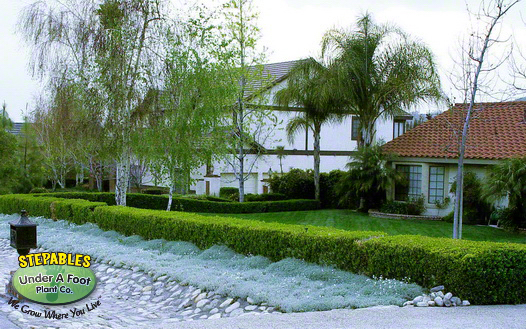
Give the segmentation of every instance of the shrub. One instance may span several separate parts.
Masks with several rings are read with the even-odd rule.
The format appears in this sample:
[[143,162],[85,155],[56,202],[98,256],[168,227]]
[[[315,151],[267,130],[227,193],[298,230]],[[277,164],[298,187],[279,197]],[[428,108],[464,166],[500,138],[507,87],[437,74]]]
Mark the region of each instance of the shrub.
[[[482,185],[479,178],[477,177],[475,173],[468,171],[464,173],[463,192],[463,213],[462,220],[463,224],[485,224],[488,222],[491,211],[491,205],[484,200],[482,192]],[[456,180],[452,185],[450,190],[451,194],[456,192]]]
[[272,192],[284,194],[288,199],[314,199],[314,180],[313,171],[311,170],[291,169],[288,173],[281,175],[274,174],[269,180],[270,186]]
[[40,187],[36,187],[32,189],[31,189],[29,193],[31,194],[40,193],[49,193],[49,192],[46,188]]
[[344,179],[345,172],[340,170],[334,170],[328,173],[320,173],[320,199],[322,208],[333,209],[355,209],[359,207],[359,198],[344,198],[344,200],[340,200],[340,197],[337,192],[336,188],[339,183]]
[[[246,202],[242,203],[236,202],[219,202],[194,199],[186,197],[174,197],[172,203],[172,211],[181,211],[211,213],[251,213],[272,212],[291,211],[314,210],[319,209],[319,202],[314,200],[284,200],[280,201]],[[131,207],[146,209],[165,210],[168,203],[168,196],[164,195],[151,195],[132,193],[127,193],[127,205]],[[115,205],[115,194],[107,192],[91,193],[68,192],[64,193],[37,194],[34,196],[43,197],[55,197],[71,199],[83,199],[98,202],[104,202],[110,205]]]
[[493,202],[505,197],[508,197],[508,209],[505,221],[502,223],[510,229],[515,229],[519,227],[526,227],[526,157],[521,158],[513,158],[505,160],[496,165],[491,168],[484,185],[484,194],[486,199]]
[[234,201],[238,201],[239,199],[239,189],[234,187],[221,187],[220,189],[219,196],[222,198],[228,199]]
[[423,196],[419,197],[410,201],[387,201],[383,203],[380,209],[381,212],[394,214],[415,215],[420,215],[425,212],[426,209]]
[[503,208],[494,210],[490,216],[490,220],[496,221],[498,225],[509,231],[518,231],[518,229],[521,225],[519,224],[526,219],[522,218],[516,218],[517,214],[516,209],[508,207],[509,208]]
[[[278,194],[283,194],[286,198],[295,199],[313,199],[315,189],[313,171],[311,170],[292,169],[290,172],[280,175],[273,175],[270,180],[270,186],[272,191]],[[354,209],[358,208],[359,202],[359,198],[344,198],[345,200],[340,201],[340,196],[337,192],[337,185],[345,178],[346,172],[339,170],[334,170],[329,173],[320,173],[320,200],[322,208],[333,209]]]
[[442,217],[442,220],[449,223],[453,223],[454,219],[454,213],[453,211],[446,215],[447,216]]
[[352,161],[347,164],[348,172],[345,173],[336,187],[337,196],[341,201],[345,202],[359,198],[360,202],[358,210],[365,212],[371,208],[378,208],[385,199],[386,195],[385,190],[393,183],[402,179],[402,175],[388,164],[392,158],[390,154],[387,154],[382,150],[380,142],[374,145],[359,147],[356,152],[352,155]]

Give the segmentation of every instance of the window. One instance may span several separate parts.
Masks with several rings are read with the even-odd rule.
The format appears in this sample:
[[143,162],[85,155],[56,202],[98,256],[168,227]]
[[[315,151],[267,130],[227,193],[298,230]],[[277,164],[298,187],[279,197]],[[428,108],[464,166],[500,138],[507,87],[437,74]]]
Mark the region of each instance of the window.
[[442,202],[444,198],[444,187],[445,167],[429,167],[429,203]]
[[422,166],[408,165],[397,165],[396,170],[402,173],[406,177],[406,181],[403,183],[397,183],[395,186],[395,200],[401,201],[405,201],[418,198],[421,196],[422,170]]
[[359,127],[360,124],[359,117],[355,116],[352,116],[351,135],[351,140],[359,140],[360,136]]
[[401,135],[405,133],[405,121],[403,120],[396,120],[398,121],[394,121],[394,127],[393,134],[393,138],[396,138]]

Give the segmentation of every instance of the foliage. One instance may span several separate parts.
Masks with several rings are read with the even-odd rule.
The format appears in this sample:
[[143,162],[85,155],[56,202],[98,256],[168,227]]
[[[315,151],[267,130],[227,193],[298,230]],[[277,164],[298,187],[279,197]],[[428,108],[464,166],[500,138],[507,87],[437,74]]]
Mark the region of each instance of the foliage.
[[384,232],[366,232],[346,231],[323,227],[269,223],[224,217],[207,217],[195,214],[138,209],[118,206],[106,206],[102,203],[96,204],[81,200],[65,200],[27,195],[0,196],[0,213],[16,213],[22,207],[27,208],[33,216],[45,216],[51,219],[53,207],[56,217],[77,222],[91,221],[104,230],[113,230],[128,236],[139,235],[146,239],[165,239],[171,241],[190,241],[202,249],[218,244],[225,245],[240,253],[266,256],[274,261],[292,257],[315,263],[333,265],[341,269],[373,276],[413,281],[429,288],[442,283],[461,298],[470,300],[473,304],[520,303],[526,302],[526,286],[522,283],[526,272],[526,245],[503,243],[460,241],[411,235],[388,237]]
[[441,99],[440,81],[433,55],[426,45],[419,41],[411,38],[398,28],[393,26],[376,24],[369,13],[359,18],[356,24],[356,28],[348,32],[344,30],[331,30],[325,34],[322,44],[323,54],[334,56],[334,91],[342,97],[349,110],[349,114],[358,115],[360,122],[360,131],[364,132],[358,146],[371,146],[374,140],[375,130],[375,122],[382,117],[393,117],[403,108],[407,109],[425,100],[436,100]]
[[12,128],[13,123],[12,122],[7,111],[7,105],[4,101],[2,104],[2,108],[0,120],[0,129],[6,131]]
[[520,226],[526,226],[526,158],[511,158],[503,161],[496,165],[491,167],[483,188],[485,198],[492,203],[506,197],[508,198],[508,208],[503,225],[511,229],[514,229]]
[[18,144],[15,136],[1,128],[0,131],[0,187],[5,194],[13,190],[19,184],[18,179],[20,176],[20,164],[19,159],[16,155]]
[[384,213],[398,214],[411,215],[420,215],[425,212],[426,208],[424,202],[424,196],[422,195],[421,197],[404,202],[398,201],[394,201],[392,200],[384,202],[380,208],[380,211]]
[[8,131],[13,127],[6,110],[6,105],[4,102],[0,120],[0,194],[17,193],[26,193],[35,186],[42,186],[43,182],[43,175],[41,147],[35,139],[33,130],[24,117],[26,121],[22,126],[20,130],[20,135],[16,136]]
[[524,218],[517,219],[516,217],[515,209],[511,208],[500,208],[502,209],[497,209],[492,212],[490,219],[496,221],[499,226],[507,230],[512,231],[517,231],[520,226],[524,227],[525,223],[524,222]]
[[314,199],[314,189],[313,170],[303,170],[294,168],[283,175],[277,175],[275,174],[270,177],[269,182],[272,192],[284,194],[289,199]]
[[[303,170],[295,168],[282,175],[273,175],[269,180],[271,190],[275,193],[283,194],[286,198],[293,199],[314,199],[314,193],[313,170]],[[350,208],[354,209],[358,207],[358,202],[356,198],[347,202],[339,202],[335,188],[345,174],[342,170],[334,170],[329,173],[320,173],[320,200],[322,208]]]
[[[463,223],[468,224],[485,224],[488,222],[491,211],[491,205],[484,199],[481,182],[474,172],[468,172],[470,171],[464,173],[463,182]],[[450,189],[450,193],[456,193],[456,181],[454,181]]]
[[219,192],[219,196],[223,198],[229,199],[234,201],[235,200],[239,200],[239,189],[235,187],[221,187]]
[[344,171],[338,170],[333,170],[328,173],[321,173],[320,177],[321,197],[321,204],[322,208],[339,209],[357,209],[359,206],[359,198],[352,198],[346,199],[342,201],[338,196],[337,189],[338,184],[343,180],[346,174]]
[[346,202],[360,197],[360,211],[366,211],[371,208],[378,208],[385,198],[385,190],[397,181],[401,181],[403,177],[394,168],[386,164],[391,160],[391,155],[382,152],[381,144],[376,144],[372,146],[359,147],[357,151],[352,155],[353,161],[347,164],[348,171],[336,187],[336,192],[340,202]]
[[162,77],[164,83],[162,91],[152,91],[151,108],[144,111],[150,111],[149,128],[138,132],[136,145],[145,157],[151,159],[157,172],[168,181],[170,197],[167,210],[171,208],[171,196],[176,190],[186,194],[191,183],[191,173],[201,166],[216,160],[226,152],[225,128],[222,123],[231,115],[229,108],[235,100],[235,87],[230,80],[230,75],[221,59],[211,56],[212,48],[220,48],[221,40],[216,37],[214,27],[203,12],[198,19],[193,19],[187,24],[183,25],[184,33],[179,32],[179,22],[172,27],[166,35],[166,55]]
[[[319,202],[312,200],[292,200],[270,201],[248,202],[242,203],[234,202],[214,201],[194,199],[186,197],[173,197],[173,211],[197,212],[208,213],[247,213],[270,212],[292,211],[305,210],[314,210],[319,208]],[[168,201],[168,196],[164,195],[152,195],[132,193],[127,193],[127,202],[130,207],[159,210],[166,209],[166,205]],[[40,194],[34,196],[43,197],[53,197],[73,199],[83,199],[98,202],[104,202],[110,205],[115,205],[115,201],[111,201],[114,197],[114,193],[103,192],[101,193],[85,193],[69,192],[64,193],[56,192],[58,193]]]

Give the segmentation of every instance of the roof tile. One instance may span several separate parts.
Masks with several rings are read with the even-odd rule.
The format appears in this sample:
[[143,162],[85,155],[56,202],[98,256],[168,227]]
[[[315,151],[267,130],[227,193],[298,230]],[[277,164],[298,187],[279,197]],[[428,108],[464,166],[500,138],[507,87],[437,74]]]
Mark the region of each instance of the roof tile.
[[[526,100],[517,102],[483,103],[476,103],[468,132],[465,155],[465,159],[504,159],[514,157],[526,157]],[[384,151],[407,157],[458,158],[458,152],[463,122],[467,112],[467,105],[457,103],[453,108],[418,126],[388,143],[383,146]]]

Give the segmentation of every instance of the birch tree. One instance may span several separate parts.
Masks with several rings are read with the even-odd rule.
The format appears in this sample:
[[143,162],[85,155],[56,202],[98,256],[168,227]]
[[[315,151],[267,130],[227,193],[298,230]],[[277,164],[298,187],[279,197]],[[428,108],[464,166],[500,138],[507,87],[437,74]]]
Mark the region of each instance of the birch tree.
[[226,159],[232,168],[239,185],[239,201],[244,202],[245,182],[249,177],[258,156],[258,151],[250,163],[246,163],[247,157],[246,146],[252,144],[256,141],[268,138],[271,132],[266,129],[265,123],[278,120],[268,112],[260,109],[247,107],[246,96],[251,92],[249,82],[263,79],[260,68],[254,67],[262,61],[263,57],[257,50],[257,41],[259,37],[259,30],[256,24],[257,16],[251,0],[231,0],[224,5],[224,13],[226,38],[230,48],[230,59],[232,70],[231,83],[238,86],[232,115],[233,125],[233,132],[231,136],[233,140],[232,159]]
[[198,18],[192,18],[181,27],[174,24],[167,37],[166,47],[166,56],[162,72],[163,88],[158,94],[158,106],[150,108],[155,114],[150,121],[150,127],[141,135],[147,138],[149,145],[147,151],[156,169],[161,170],[169,185],[169,199],[166,211],[171,211],[173,195],[176,190],[186,192],[191,182],[191,173],[201,166],[217,158],[226,151],[225,127],[223,123],[230,113],[235,87],[229,78],[229,72],[225,68],[220,55],[221,41],[215,30],[208,13],[203,12],[201,7],[194,15]]
[[[45,80],[66,76],[69,81],[82,86],[81,90],[89,91],[96,90],[98,99],[106,101],[97,104],[100,115],[94,116],[102,122],[116,166],[116,203],[125,206],[129,177],[131,146],[130,134],[134,126],[132,122],[133,113],[149,88],[147,76],[153,74],[156,49],[160,46],[155,37],[162,28],[164,4],[163,0],[105,0],[100,2],[85,0],[57,0],[45,2],[39,0],[26,8],[21,17],[21,31],[32,48],[31,68],[34,74]],[[86,92],[77,94],[85,114],[88,110],[89,99],[94,94]],[[98,154],[90,154],[89,168],[93,168]]]
[[129,184],[130,172],[130,157],[132,153],[131,133],[134,127],[132,120],[133,113],[150,88],[148,84],[148,75],[152,74],[151,69],[155,67],[151,61],[157,58],[156,51],[160,45],[156,43],[156,35],[161,29],[162,18],[160,1],[152,0],[105,0],[96,11],[99,22],[99,29],[94,43],[97,68],[97,81],[100,85],[107,101],[105,105],[106,113],[105,120],[115,155],[116,175],[115,197],[117,205],[126,205],[126,195]]
[[481,1],[479,12],[476,16],[477,21],[485,25],[481,30],[472,33],[468,43],[463,50],[466,60],[462,62],[462,71],[464,86],[463,90],[465,94],[466,111],[461,135],[458,154],[459,154],[456,181],[456,186],[453,229],[453,239],[461,239],[462,235],[462,207],[464,164],[464,159],[470,122],[473,115],[473,108],[476,100],[477,94],[480,88],[479,83],[482,74],[494,71],[501,63],[488,65],[486,61],[490,48],[494,47],[499,42],[497,28],[503,17],[513,6],[520,2],[520,0],[509,1],[501,0],[493,1]]

